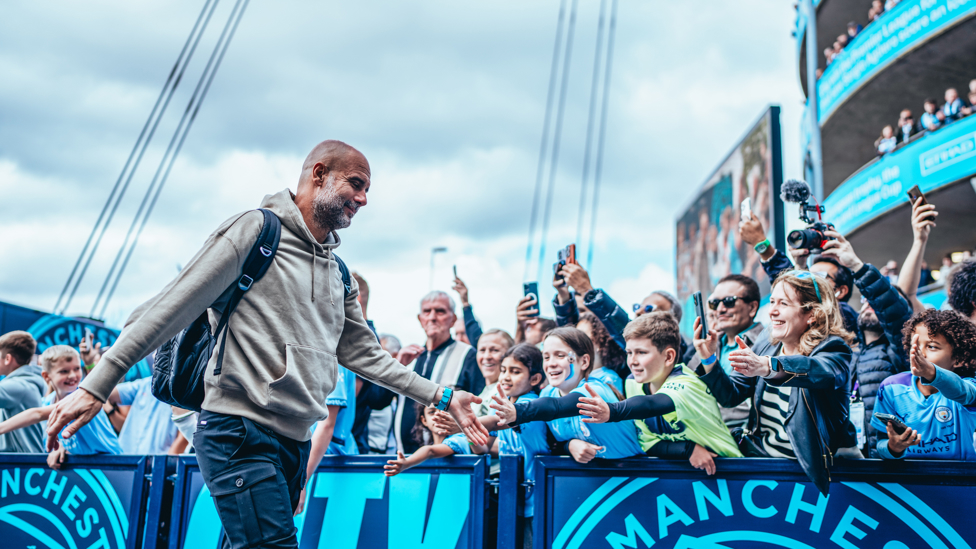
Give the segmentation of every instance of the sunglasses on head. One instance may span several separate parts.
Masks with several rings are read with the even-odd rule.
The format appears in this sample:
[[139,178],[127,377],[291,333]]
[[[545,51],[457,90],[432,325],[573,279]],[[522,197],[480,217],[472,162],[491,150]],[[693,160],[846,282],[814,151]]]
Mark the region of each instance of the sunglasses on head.
[[726,308],[730,308],[734,307],[737,300],[741,300],[746,301],[746,299],[742,297],[736,296],[726,296],[728,297],[721,298],[711,299],[707,302],[709,309],[713,310],[717,310],[719,303],[723,304]]
[[653,311],[655,307],[653,304],[642,305],[638,303],[633,304],[633,311],[636,313],[641,312],[645,313],[649,313]]

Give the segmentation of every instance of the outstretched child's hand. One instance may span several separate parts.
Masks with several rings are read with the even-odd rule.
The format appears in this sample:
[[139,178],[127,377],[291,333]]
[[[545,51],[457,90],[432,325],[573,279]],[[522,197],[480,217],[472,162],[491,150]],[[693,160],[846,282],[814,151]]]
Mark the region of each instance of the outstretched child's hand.
[[716,466],[713,458],[718,456],[700,445],[696,444],[692,454],[689,460],[692,466],[698,469],[704,470],[709,476],[713,475],[716,471]]
[[605,450],[605,447],[596,445],[580,439],[572,439],[567,446],[569,452],[573,459],[579,463],[587,463],[597,457],[601,452]]
[[921,350],[918,345],[919,335],[913,333],[912,340],[912,344],[909,352],[910,366],[912,374],[930,383],[936,378],[936,366],[922,355]]
[[437,410],[432,417],[431,431],[440,436],[446,437],[461,432],[461,430],[457,423],[449,413]]
[[498,425],[503,426],[516,421],[517,417],[517,413],[514,404],[509,401],[501,385],[498,384],[496,394],[492,396],[492,401],[489,406],[496,411],[496,416],[499,418]]
[[609,405],[586,383],[584,386],[592,397],[581,397],[577,406],[580,410],[580,414],[584,416],[581,421],[587,423],[605,423],[609,421],[610,417]]
[[406,459],[403,453],[398,451],[397,454],[398,458],[395,460],[389,460],[384,467],[384,474],[387,476],[394,476],[397,474],[402,472],[408,468],[406,465]]
[[62,465],[65,460],[66,451],[63,445],[57,449],[50,452],[47,458],[47,464],[51,469],[60,470]]

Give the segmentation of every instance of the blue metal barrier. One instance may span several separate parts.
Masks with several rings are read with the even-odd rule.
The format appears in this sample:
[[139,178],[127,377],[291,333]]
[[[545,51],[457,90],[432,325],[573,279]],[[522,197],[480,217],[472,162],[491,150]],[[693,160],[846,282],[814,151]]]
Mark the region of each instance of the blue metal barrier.
[[12,548],[44,547],[74,549],[95,547],[109,549],[154,548],[157,537],[159,512],[148,508],[149,499],[161,498],[165,483],[161,470],[151,469],[152,457],[134,456],[70,456],[59,472],[47,467],[46,454],[1,454],[0,462],[0,546]]
[[523,456],[519,455],[499,455],[500,467],[498,509],[497,548],[517,548],[522,547],[523,539],[523,516],[525,496]]
[[[459,456],[431,461],[388,479],[381,471],[388,458],[384,456],[326,456],[307,485],[305,511],[295,518],[300,548],[351,549],[381,547],[482,549],[484,539],[484,519],[487,502],[486,484],[489,460],[483,456]],[[177,463],[169,539],[170,549],[193,548],[216,549],[222,535],[219,519],[194,457],[180,457]]]
[[830,496],[822,496],[793,461],[782,459],[716,459],[718,472],[712,478],[683,461],[636,459],[580,465],[568,458],[539,457],[536,464],[535,546],[559,549],[587,547],[678,549],[761,547],[818,548],[824,547],[901,549],[930,547],[943,549],[976,547],[976,532],[970,514],[976,503],[976,463],[941,461],[921,462],[839,461],[831,470]]
[[[920,462],[840,461],[833,467],[830,496],[821,496],[796,463],[787,460],[717,459],[718,474],[711,478],[683,461],[638,459],[580,465],[565,457],[539,457],[536,463],[534,546],[573,549],[582,547],[703,549],[763,546],[806,549],[823,547],[900,549],[928,547],[942,549],[976,547],[976,531],[969,516],[976,503],[976,463],[941,461]],[[220,542],[221,526],[194,457],[136,456],[71,457],[61,472],[48,469],[44,455],[0,455],[0,541],[2,547],[43,547],[72,549],[158,547],[215,549]],[[488,460],[482,456],[457,456],[430,462],[390,479],[382,475],[383,456],[326,457],[307,486],[306,511],[295,519],[301,547],[359,548],[386,547],[483,548],[485,541]],[[525,484],[521,456],[501,456],[497,548],[520,548]]]

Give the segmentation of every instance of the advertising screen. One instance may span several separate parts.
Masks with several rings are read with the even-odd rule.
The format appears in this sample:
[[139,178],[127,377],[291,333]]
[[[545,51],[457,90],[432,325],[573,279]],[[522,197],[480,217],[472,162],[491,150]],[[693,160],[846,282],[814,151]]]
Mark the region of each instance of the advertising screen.
[[[728,274],[741,273],[758,280],[764,298],[769,293],[769,284],[762,270],[758,256],[749,245],[741,241],[738,232],[741,203],[747,198],[751,203],[751,211],[761,220],[769,235],[776,234],[778,192],[782,179],[779,119],[779,107],[773,106],[767,110],[708,178],[687,207],[678,216],[676,228],[676,275],[678,298],[683,303],[689,303],[694,292],[701,291],[706,298],[719,280]],[[770,241],[777,244],[771,235]]]

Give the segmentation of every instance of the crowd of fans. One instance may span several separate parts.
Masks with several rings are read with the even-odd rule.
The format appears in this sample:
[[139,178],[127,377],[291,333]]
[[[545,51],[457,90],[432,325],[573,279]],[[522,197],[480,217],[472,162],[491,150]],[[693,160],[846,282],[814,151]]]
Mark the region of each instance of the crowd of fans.
[[[829,490],[829,471],[837,459],[976,459],[976,386],[976,260],[968,259],[945,269],[947,304],[942,310],[926,308],[916,296],[923,270],[925,247],[938,212],[920,199],[912,208],[913,245],[899,270],[896,263],[879,268],[861,261],[849,241],[834,231],[817,256],[805,249],[778,250],[766,244],[766,230],[755,215],[738,225],[739,238],[757,249],[764,273],[772,282],[766,326],[757,320],[762,300],[757,280],[737,273],[724,277],[707,298],[707,335],[697,317],[691,339],[678,332],[684,310],[672,294],[655,289],[628,314],[604,289],[594,287],[585,268],[571,262],[561,266],[553,277],[555,319],[542,318],[536,296],[525,296],[516,306],[514,336],[499,328],[484,329],[475,315],[467,286],[457,277],[453,289],[461,304],[460,318],[453,294],[436,290],[420,298],[418,319],[427,337],[423,343],[404,345],[393,334],[376,334],[384,349],[423,377],[482,396],[476,411],[491,434],[487,446],[470,445],[449,414],[413,403],[340,367],[338,383],[326,403],[331,414],[314,428],[308,473],[315,470],[323,455],[390,454],[386,474],[395,475],[430,458],[462,454],[522,453],[530,479],[537,454],[565,454],[580,462],[641,456],[684,460],[712,475],[719,466],[714,457],[769,457],[796,460],[823,493]],[[7,452],[44,453],[43,426],[55,402],[73,391],[104,350],[86,340],[77,348],[54,344],[35,357],[36,343],[30,333],[17,331],[0,336],[0,449]],[[118,385],[97,417],[47,457],[50,467],[60,468],[76,454],[176,454],[192,452],[195,413],[169,407],[152,397],[149,377]],[[356,274],[360,304],[367,319],[369,285]],[[860,296],[859,310],[850,304],[856,288]]]
[[[843,50],[863,29],[862,25],[854,21],[850,21],[847,26],[847,32],[838,36],[834,43],[823,51],[827,65],[829,65]],[[871,7],[868,12],[867,17],[868,24],[872,23],[877,20],[887,11],[891,10],[898,4],[900,0],[872,0]]]
[[923,106],[924,111],[918,122],[910,109],[903,109],[896,124],[885,126],[875,144],[878,155],[884,155],[926,133],[935,131],[955,121],[970,115],[976,112],[976,79],[969,81],[968,101],[964,101],[960,96],[956,88],[948,88],[944,93],[945,102],[940,106],[935,98],[926,99]]

